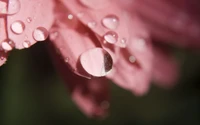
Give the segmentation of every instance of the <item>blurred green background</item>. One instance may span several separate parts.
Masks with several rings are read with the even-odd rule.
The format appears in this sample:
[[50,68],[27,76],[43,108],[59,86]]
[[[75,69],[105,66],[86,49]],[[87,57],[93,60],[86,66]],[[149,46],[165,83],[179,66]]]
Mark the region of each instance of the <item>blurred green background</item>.
[[156,125],[200,125],[200,54],[197,54],[181,50],[178,52],[178,56],[181,62],[181,78],[177,86],[170,90],[166,90],[152,85],[150,92],[146,96],[140,97],[136,97],[129,92],[120,88],[114,84],[112,84],[111,97],[111,107],[109,116],[105,120],[90,119],[80,112],[67,93],[66,89],[64,87],[62,79],[57,74],[45,49],[44,43],[39,43],[28,49],[19,51],[15,50],[10,55],[7,64],[0,68],[0,125],[72,125],[76,124],[85,125]]

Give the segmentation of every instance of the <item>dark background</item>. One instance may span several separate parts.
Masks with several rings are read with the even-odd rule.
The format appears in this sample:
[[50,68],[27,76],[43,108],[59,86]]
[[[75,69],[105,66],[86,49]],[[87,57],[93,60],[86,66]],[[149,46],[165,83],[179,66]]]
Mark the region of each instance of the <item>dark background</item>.
[[16,50],[11,53],[7,63],[0,68],[0,125],[73,125],[77,124],[82,125],[154,125],[200,125],[200,54],[181,50],[178,51],[178,58],[181,63],[181,78],[176,86],[170,90],[166,90],[152,85],[150,92],[146,96],[140,97],[136,97],[129,92],[120,88],[112,83],[111,98],[111,107],[109,116],[105,120],[90,119],[80,112],[69,96],[61,78],[57,74],[45,49],[44,41],[33,46],[29,49],[21,50],[22,51]]

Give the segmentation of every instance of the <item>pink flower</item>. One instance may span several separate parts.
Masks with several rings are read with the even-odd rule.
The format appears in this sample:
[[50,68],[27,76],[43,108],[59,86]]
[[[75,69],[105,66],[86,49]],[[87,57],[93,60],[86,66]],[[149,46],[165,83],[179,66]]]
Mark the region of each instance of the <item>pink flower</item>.
[[160,86],[167,87],[172,87],[178,78],[178,65],[172,54],[167,44],[172,44],[186,48],[200,48],[200,43],[199,41],[200,37],[199,10],[198,5],[200,5],[199,0],[174,0],[172,1],[164,0],[76,0],[0,0],[0,42],[1,46],[0,53],[0,66],[6,62],[8,53],[14,48],[19,49],[28,48],[38,41],[45,41],[49,35],[51,42],[47,43],[55,65],[65,81],[67,86],[74,101],[87,116],[104,116],[107,112],[109,105],[109,85],[106,79],[110,79],[121,87],[130,91],[136,95],[142,95],[148,92],[152,80],[156,81]]

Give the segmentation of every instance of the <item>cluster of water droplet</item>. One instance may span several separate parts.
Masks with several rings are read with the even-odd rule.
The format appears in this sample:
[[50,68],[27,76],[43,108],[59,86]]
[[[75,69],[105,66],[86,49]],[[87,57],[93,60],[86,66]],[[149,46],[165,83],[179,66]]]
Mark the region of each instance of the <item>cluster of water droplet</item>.
[[[3,1],[1,0],[0,3],[0,15],[13,15],[19,12],[21,7],[20,1],[19,0],[15,0]],[[16,35],[20,35],[23,34],[23,33],[26,28],[26,27],[25,23],[21,20],[17,20],[13,22],[12,22],[10,26],[10,30]],[[37,28],[33,30],[32,35],[34,40],[39,41],[44,41],[48,36],[48,30],[43,27],[37,27]],[[12,40],[8,39],[7,39],[1,42],[1,49],[5,51],[11,51],[15,46],[14,42]],[[27,39],[28,40],[23,41],[22,44],[24,48],[29,48],[31,45],[31,41]],[[31,23],[32,22],[32,18],[31,17],[27,17],[26,21],[27,23]]]

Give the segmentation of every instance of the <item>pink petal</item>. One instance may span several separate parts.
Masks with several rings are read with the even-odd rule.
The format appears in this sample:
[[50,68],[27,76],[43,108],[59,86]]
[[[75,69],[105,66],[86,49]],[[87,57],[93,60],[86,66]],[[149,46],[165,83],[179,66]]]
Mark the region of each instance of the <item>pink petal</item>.
[[[118,35],[118,39],[119,39],[116,44],[117,45],[121,47],[125,47],[124,43],[123,43],[120,41],[124,38],[128,38],[130,34],[129,24],[131,23],[131,16],[127,14],[127,12],[123,10],[123,8],[115,2],[113,2],[110,0],[97,1],[87,0],[79,0],[81,1],[75,0],[71,0],[65,1],[67,0],[62,0],[62,1],[73,13],[77,15],[82,23],[89,27],[96,33],[101,37],[102,37],[108,32],[113,30],[113,26],[117,28],[113,31],[116,32]],[[113,16],[117,18],[115,20],[119,21],[119,25],[115,23],[111,24],[107,24],[107,25],[111,25],[111,30],[110,28],[106,28],[102,23],[103,19],[110,16],[111,17]],[[109,23],[113,23],[107,19],[105,22]],[[118,25],[117,27],[112,25]]]
[[[81,54],[91,49],[98,48],[96,47],[101,48],[99,41],[96,37],[94,33],[89,30],[91,29],[89,29],[80,23],[76,18],[77,17],[69,18],[68,19],[69,13],[72,17],[74,13],[70,13],[62,4],[63,3],[57,3],[57,10],[55,10],[55,13],[57,20],[54,25],[50,35],[50,39],[52,40],[54,45],[54,46],[59,49],[57,50],[63,58],[63,61],[64,59],[67,65],[68,63],[73,72],[79,75],[88,78],[92,77],[82,68],[81,64],[79,57],[80,59]],[[89,61],[88,65],[92,65],[92,61],[91,64]]]
[[[138,41],[134,40],[128,46],[129,51],[123,49],[119,51],[119,60],[117,60],[114,66],[113,71],[108,77],[112,79],[117,84],[121,87],[129,90],[133,92],[134,94],[139,95],[144,95],[148,91],[150,84],[151,78],[152,64],[153,54],[152,56],[151,44],[149,41],[145,41],[145,47],[143,48],[138,49]],[[135,61],[134,63],[134,59],[135,57]],[[138,37],[133,37],[136,38]]]
[[111,54],[114,61],[114,63],[113,74],[111,71],[111,75],[107,76],[112,79],[117,84],[121,87],[129,90],[135,94],[138,95],[142,95],[146,93],[147,93],[150,84],[152,68],[153,60],[153,56],[152,52],[151,41],[148,35],[148,34],[143,26],[137,18],[134,18],[130,24],[129,23],[129,28],[132,29],[138,29],[129,31],[130,35],[126,40],[126,48],[124,49],[115,48],[115,51]]
[[49,50],[56,67],[66,83],[66,85],[69,89],[69,91],[75,103],[77,104],[81,111],[82,111],[89,117],[102,117],[106,115],[109,107],[109,96],[108,92],[109,86],[105,78],[94,78],[90,80],[86,79],[82,77],[78,76],[72,72],[70,70],[66,64],[60,57],[56,52],[54,47],[52,46],[48,46],[50,47]]
[[[7,16],[7,26],[8,38],[14,41],[15,45],[16,48],[19,49],[26,48],[33,44],[37,41],[42,41],[46,39],[48,35],[48,31],[52,25],[52,24],[54,20],[53,9],[54,11],[54,1],[52,0],[20,0],[20,10],[16,14],[10,15]],[[35,39],[34,36],[34,32],[36,30],[35,36]],[[35,29],[40,29],[38,30]]]
[[153,78],[157,85],[161,86],[162,87],[169,88],[173,87],[176,83],[178,78],[178,65],[176,60],[172,56],[172,55],[169,50],[163,47],[154,47],[154,56],[155,54],[154,63],[153,74]]
[[[177,41],[172,43],[174,43],[185,47],[193,46],[194,47],[199,47],[200,45],[199,41],[200,35],[200,27],[199,18],[193,13],[189,12],[187,7],[190,6],[181,1],[175,1],[171,2],[166,0],[155,1],[141,0],[140,1],[136,1],[133,5],[135,10],[140,16],[144,21],[147,27],[151,30],[154,37],[161,40],[169,42],[170,41]],[[191,2],[187,1],[187,3],[192,3],[192,0]]]

